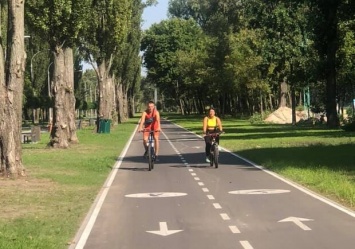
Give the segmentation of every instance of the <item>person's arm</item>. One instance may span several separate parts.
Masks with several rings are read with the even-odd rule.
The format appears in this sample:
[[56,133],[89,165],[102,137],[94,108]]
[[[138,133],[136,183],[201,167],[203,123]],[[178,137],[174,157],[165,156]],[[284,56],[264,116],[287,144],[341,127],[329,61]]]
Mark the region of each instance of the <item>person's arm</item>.
[[207,118],[206,116],[203,120],[203,134],[206,134],[207,130]]
[[222,122],[221,122],[220,118],[217,118],[217,124],[221,133],[223,130],[222,126]]
[[156,117],[157,127],[156,131],[161,131],[160,116],[160,114],[157,110],[156,112]]
[[145,122],[146,112],[144,111],[141,116],[139,127],[138,131],[139,130],[140,132],[143,128],[144,122]]

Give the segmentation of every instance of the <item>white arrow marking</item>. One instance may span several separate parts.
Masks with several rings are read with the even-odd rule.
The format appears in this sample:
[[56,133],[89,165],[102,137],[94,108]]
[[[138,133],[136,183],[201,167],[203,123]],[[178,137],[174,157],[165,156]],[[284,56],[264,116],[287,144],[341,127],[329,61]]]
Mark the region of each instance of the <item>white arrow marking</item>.
[[307,226],[300,221],[314,221],[311,219],[302,218],[294,217],[288,217],[288,218],[278,221],[281,222],[293,222],[302,229],[305,230],[313,230]]
[[279,194],[286,193],[290,192],[290,190],[274,189],[256,189],[252,190],[253,189],[249,190],[244,190],[230,191],[229,194],[241,194],[254,195],[271,194]]
[[158,198],[175,197],[186,196],[187,194],[188,193],[183,193],[165,192],[156,192],[154,193],[143,193],[133,194],[125,195],[125,197],[134,198]]
[[146,232],[151,233],[162,236],[168,236],[182,231],[184,230],[168,230],[167,223],[165,222],[159,222],[160,230],[158,231],[148,231]]

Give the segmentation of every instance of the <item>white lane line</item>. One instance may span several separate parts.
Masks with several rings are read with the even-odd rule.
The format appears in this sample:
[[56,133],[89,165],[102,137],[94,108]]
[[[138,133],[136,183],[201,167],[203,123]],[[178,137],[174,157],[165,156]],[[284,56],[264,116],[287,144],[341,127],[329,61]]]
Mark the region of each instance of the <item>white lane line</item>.
[[237,226],[229,226],[229,227],[233,234],[237,234],[241,233],[239,229],[238,230]]
[[99,213],[105,199],[120,166],[136,133],[139,126],[136,127],[130,138],[126,144],[114,166],[100,193],[96,198],[94,202],[96,205],[92,207],[81,226],[79,229],[78,233],[74,239],[77,243],[71,245],[70,248],[80,249],[84,248],[84,247],[94,225]]
[[197,181],[200,181],[200,178],[199,177],[195,177],[193,178]]
[[253,248],[249,242],[247,241],[240,241],[240,243],[243,247],[245,249],[253,249]]
[[213,203],[213,205],[215,208],[216,209],[222,209],[222,208],[219,203]]
[[208,199],[213,200],[216,198],[212,195],[207,195]]
[[189,169],[189,172],[193,172],[194,170],[193,169]]
[[194,173],[191,173],[192,176],[196,176],[198,174]]
[[209,192],[209,189],[207,188],[202,188],[203,192]]
[[200,186],[204,186],[204,183],[202,182],[198,182],[199,187]]
[[228,214],[225,213],[221,213],[220,216],[221,216],[223,220],[230,220],[230,216],[229,218]]

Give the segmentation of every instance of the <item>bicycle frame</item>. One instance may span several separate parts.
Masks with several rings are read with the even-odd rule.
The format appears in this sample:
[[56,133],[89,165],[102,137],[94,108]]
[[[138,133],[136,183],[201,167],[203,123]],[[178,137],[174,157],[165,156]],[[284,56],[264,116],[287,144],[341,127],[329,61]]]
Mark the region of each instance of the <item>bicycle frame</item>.
[[207,135],[211,137],[210,158],[210,166],[215,166],[215,168],[218,168],[219,162],[218,160],[219,156],[219,145],[216,139],[222,133],[218,132],[213,132],[215,133],[210,133]]
[[144,129],[143,132],[149,132],[147,145],[148,149],[148,170],[151,171],[154,167],[154,159],[155,153],[154,142],[154,132],[157,132],[153,130],[150,130]]

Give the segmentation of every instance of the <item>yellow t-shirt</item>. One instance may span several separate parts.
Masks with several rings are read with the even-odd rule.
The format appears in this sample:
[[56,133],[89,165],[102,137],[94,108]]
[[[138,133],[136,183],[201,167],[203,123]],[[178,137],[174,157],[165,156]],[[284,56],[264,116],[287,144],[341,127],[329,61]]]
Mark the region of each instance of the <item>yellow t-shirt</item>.
[[212,117],[214,118],[207,118],[207,129],[210,130],[215,129],[217,126],[217,117]]

